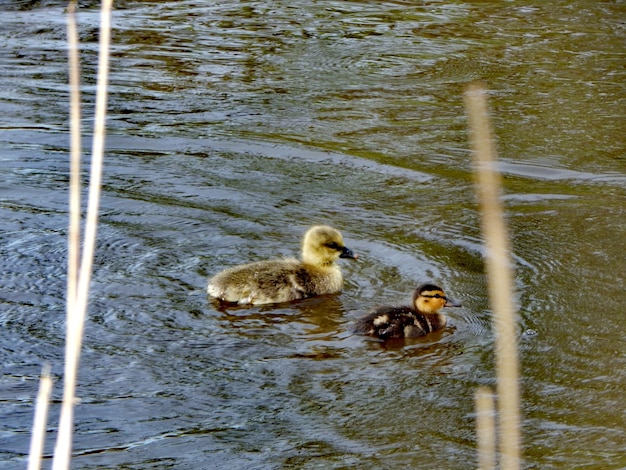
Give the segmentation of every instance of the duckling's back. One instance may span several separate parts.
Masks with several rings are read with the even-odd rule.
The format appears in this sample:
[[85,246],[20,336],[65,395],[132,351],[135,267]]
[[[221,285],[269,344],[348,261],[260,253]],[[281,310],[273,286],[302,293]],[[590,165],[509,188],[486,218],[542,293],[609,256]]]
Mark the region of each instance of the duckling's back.
[[424,314],[413,309],[407,306],[383,306],[357,321],[352,330],[358,334],[373,336],[385,340],[387,339],[424,336],[434,331],[445,327],[446,323],[446,317],[440,314]]

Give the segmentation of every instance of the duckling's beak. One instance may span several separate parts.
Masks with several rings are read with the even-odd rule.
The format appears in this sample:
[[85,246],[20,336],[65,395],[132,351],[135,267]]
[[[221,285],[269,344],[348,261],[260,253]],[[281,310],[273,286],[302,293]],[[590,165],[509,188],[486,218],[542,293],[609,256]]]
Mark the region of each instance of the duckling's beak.
[[449,299],[449,297],[444,305],[444,307],[460,307],[462,306],[460,302],[453,299]]
[[340,258],[347,258],[354,259],[358,259],[358,255],[354,254],[352,250],[348,249],[347,247],[343,247],[341,250]]

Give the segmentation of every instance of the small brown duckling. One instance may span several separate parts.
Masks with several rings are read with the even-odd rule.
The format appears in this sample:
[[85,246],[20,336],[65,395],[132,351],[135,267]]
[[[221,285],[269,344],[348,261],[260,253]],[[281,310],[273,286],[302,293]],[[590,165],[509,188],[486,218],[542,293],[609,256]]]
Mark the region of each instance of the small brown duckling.
[[444,328],[446,324],[446,317],[438,311],[444,307],[461,307],[460,303],[447,298],[443,290],[434,284],[427,283],[419,286],[415,289],[413,296],[413,306],[385,306],[379,307],[366,316],[358,320],[353,329],[355,333],[377,337],[384,340],[394,338],[417,337],[424,336],[434,331]]
[[343,278],[340,267],[334,262],[340,258],[358,258],[351,250],[345,247],[341,233],[330,226],[321,225],[311,227],[305,234],[302,244],[302,261],[292,258],[262,261],[233,267],[220,272],[209,280],[207,291],[210,295],[223,301],[244,304],[262,304],[286,302],[319,295],[337,293],[341,291],[343,284]]

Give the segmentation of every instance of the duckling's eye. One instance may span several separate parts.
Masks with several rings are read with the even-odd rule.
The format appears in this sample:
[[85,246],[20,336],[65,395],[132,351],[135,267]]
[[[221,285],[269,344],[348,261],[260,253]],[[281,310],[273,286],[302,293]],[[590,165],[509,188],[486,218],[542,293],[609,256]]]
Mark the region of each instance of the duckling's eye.
[[331,242],[327,244],[327,247],[331,248],[329,249],[339,250],[341,250],[340,249],[339,245],[335,242]]

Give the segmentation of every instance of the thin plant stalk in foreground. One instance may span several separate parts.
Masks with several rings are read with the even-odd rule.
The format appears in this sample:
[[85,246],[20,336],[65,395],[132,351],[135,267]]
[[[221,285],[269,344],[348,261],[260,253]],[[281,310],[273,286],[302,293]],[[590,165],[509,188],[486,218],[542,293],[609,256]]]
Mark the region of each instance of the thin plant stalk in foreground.
[[476,425],[478,449],[478,470],[495,470],[495,446],[496,448],[494,398],[490,387],[479,387],[476,391],[475,396],[476,418]]
[[[78,52],[78,38],[76,22],[76,0],[71,0],[68,6],[68,52],[69,74],[70,104],[70,185],[69,212],[70,216],[68,242],[68,261],[66,315],[70,319],[70,306],[75,305],[78,280],[80,239],[80,180],[81,138],[80,89],[80,72]],[[33,436],[29,452],[28,470],[36,470],[40,468],[43,449],[43,440],[44,436],[40,427],[46,425],[49,400],[52,390],[52,381],[50,377],[50,365],[45,365],[43,371],[35,411],[35,422],[33,428]],[[44,400],[43,391],[47,393]],[[42,439],[36,443],[34,439]]]
[[501,178],[496,166],[497,158],[491,130],[486,96],[487,92],[483,85],[475,83],[468,86],[464,96],[469,122],[470,138],[477,171],[477,190],[481,207],[481,223],[486,245],[486,265],[490,303],[493,309],[496,344],[496,357],[500,466],[504,470],[517,470],[520,465],[520,419],[516,319],[516,314],[513,301],[513,278],[510,255],[509,240],[500,199],[501,191]]
[[68,52],[70,96],[70,196],[69,200],[70,210],[70,217],[68,243],[67,299],[66,306],[68,319],[70,314],[69,309],[70,303],[75,301],[77,288],[80,256],[80,194],[81,186],[80,181],[81,159],[81,117],[80,102],[81,98],[80,91],[80,68],[78,46],[78,37],[76,21],[76,0],[71,0],[68,6]]
[[[53,470],[66,470],[69,466],[72,448],[73,428],[73,411],[76,400],[75,391],[89,291],[97,230],[104,147],[108,79],[110,32],[110,23],[112,0],[103,0],[101,8],[98,72],[94,132],[92,148],[88,206],[83,251],[80,261],[80,269],[78,273],[78,283],[74,294],[73,288],[68,287],[68,299],[66,337],[66,351],[64,377],[64,389],[59,428],[53,462]],[[70,50],[77,48],[76,37],[70,30]],[[81,206],[75,201],[69,204],[72,209]],[[79,117],[79,112],[72,110],[72,119]],[[80,129],[80,124],[73,123],[72,130]],[[79,149],[72,149],[72,155],[79,154]],[[72,146],[76,145],[76,139],[72,137]],[[73,105],[79,101],[72,98]],[[76,216],[72,215],[70,220],[75,220]],[[68,275],[68,282],[74,281]],[[70,3],[70,12],[74,6]],[[73,85],[72,92],[77,91]]]
[[30,447],[29,451],[28,470],[39,470],[41,463],[45,438],[49,402],[52,388],[52,379],[50,375],[50,368],[49,364],[44,364],[40,380],[39,389],[36,401],[35,416],[32,433]]

